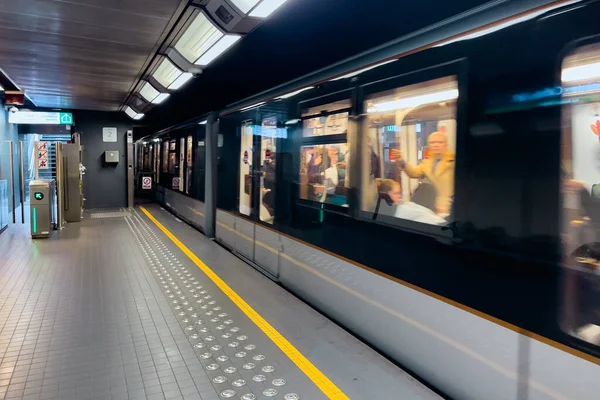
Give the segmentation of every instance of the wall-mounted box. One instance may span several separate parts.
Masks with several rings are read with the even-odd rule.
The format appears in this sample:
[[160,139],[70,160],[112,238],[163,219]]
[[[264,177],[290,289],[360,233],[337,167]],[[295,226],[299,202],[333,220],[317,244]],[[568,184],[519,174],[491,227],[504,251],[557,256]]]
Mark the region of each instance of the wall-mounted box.
[[105,163],[118,163],[119,161],[119,151],[105,151],[104,155],[104,159]]

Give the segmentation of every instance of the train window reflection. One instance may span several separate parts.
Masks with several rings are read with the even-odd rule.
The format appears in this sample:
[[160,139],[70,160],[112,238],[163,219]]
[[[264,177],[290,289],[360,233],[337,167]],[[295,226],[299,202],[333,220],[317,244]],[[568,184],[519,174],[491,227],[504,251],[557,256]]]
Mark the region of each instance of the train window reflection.
[[447,223],[452,211],[454,191],[456,133],[456,100],[458,96],[458,86],[456,76],[451,76],[399,88],[367,96],[364,105],[366,116],[363,128],[361,209],[368,213],[375,213],[379,220],[406,219],[429,224],[439,225]]
[[302,146],[301,151],[300,182],[300,196],[302,199],[309,200],[341,206],[348,207],[348,184],[347,173],[349,161],[348,145],[344,143],[342,144],[332,144],[308,146]]
[[[566,301],[563,327],[568,333],[588,342],[600,345],[600,316],[596,302],[600,295],[598,285],[598,276],[600,272],[600,99],[600,81],[600,44],[592,44],[580,48],[563,59],[561,74],[563,89],[562,160],[562,184],[563,210],[562,227],[564,264],[567,268],[565,276]],[[568,90],[576,86],[577,90]]]
[[349,112],[345,111],[351,107],[350,100],[344,100],[324,105],[309,108],[302,114],[303,118],[303,137],[308,137],[343,134],[347,133]]
[[261,151],[260,155],[261,159],[260,190],[260,209],[259,216],[262,221],[269,223],[273,223],[275,212],[276,164],[276,138],[281,135],[277,132],[285,128],[278,128],[277,117],[270,117],[263,120],[261,126]]
[[162,158],[162,172],[164,173],[168,173],[169,171],[169,145],[168,141],[164,141],[163,143]]
[[251,122],[247,122],[241,125],[241,139],[240,164],[239,201],[239,212],[245,215],[250,215],[252,206],[251,200],[252,198],[252,185],[253,181],[252,174],[253,146],[253,133]]

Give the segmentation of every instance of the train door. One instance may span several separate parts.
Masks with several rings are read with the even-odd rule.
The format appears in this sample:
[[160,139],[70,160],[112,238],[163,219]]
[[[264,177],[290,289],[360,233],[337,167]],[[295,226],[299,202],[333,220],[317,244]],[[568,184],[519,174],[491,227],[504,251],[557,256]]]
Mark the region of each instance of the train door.
[[269,224],[273,223],[275,215],[276,166],[276,157],[279,137],[285,132],[284,128],[278,127],[278,121],[275,116],[264,118],[257,123],[248,121],[242,124],[241,135],[239,205],[239,212]]

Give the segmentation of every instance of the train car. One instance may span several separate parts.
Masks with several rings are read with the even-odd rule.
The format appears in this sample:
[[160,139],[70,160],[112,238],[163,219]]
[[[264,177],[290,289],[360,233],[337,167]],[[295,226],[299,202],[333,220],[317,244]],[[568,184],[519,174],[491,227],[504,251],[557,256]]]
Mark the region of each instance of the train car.
[[[210,117],[202,116],[143,140],[160,144],[158,201],[200,229],[205,229],[205,213],[216,212],[216,239],[252,265],[452,399],[590,399],[600,397],[600,246],[598,239],[600,216],[600,3],[596,1],[494,2],[236,104]],[[205,158],[204,141],[208,130],[215,134],[217,155]],[[217,188],[204,181],[204,164],[217,167]],[[216,210],[205,209],[205,187],[216,194]]]

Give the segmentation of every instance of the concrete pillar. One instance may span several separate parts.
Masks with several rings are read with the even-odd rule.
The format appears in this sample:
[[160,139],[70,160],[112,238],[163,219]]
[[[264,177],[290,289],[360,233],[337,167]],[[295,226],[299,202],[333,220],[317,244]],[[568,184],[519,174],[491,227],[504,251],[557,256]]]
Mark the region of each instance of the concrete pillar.
[[211,113],[207,119],[205,141],[205,221],[204,232],[207,237],[215,239],[217,184],[217,165],[218,137],[219,125],[217,113]]

